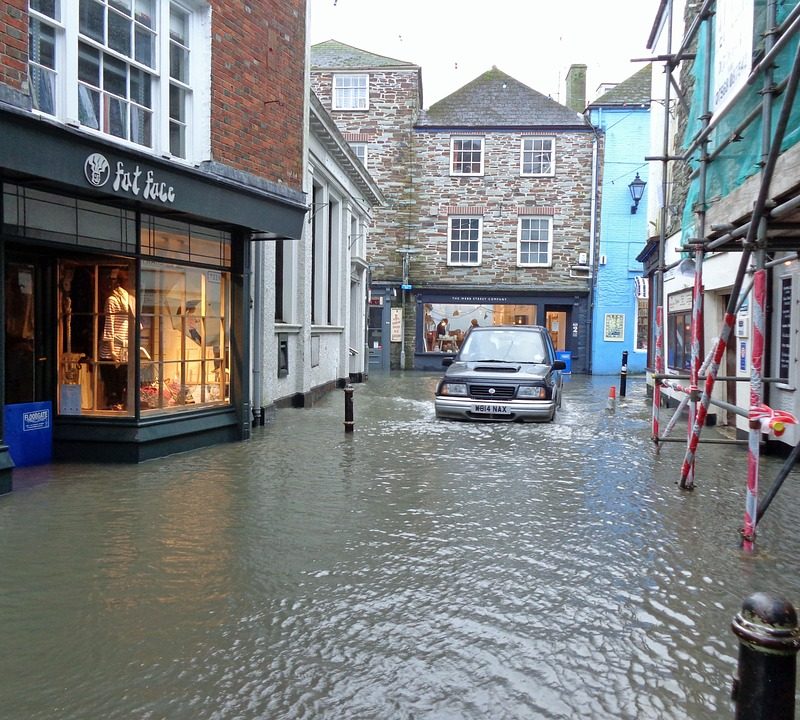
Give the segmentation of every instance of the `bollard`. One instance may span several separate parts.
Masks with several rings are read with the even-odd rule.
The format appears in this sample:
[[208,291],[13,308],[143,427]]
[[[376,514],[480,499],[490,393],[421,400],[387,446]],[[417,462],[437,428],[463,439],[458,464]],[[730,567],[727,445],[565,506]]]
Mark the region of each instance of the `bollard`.
[[344,388],[345,408],[345,419],[344,424],[346,433],[350,433],[353,432],[354,427],[353,396],[354,387],[348,383]]
[[620,390],[619,394],[621,398],[626,396],[627,368],[628,358],[628,351],[622,351],[622,361],[620,373]]
[[615,410],[616,404],[616,388],[612,385],[609,389],[609,393],[607,401],[607,409],[613,411]]
[[767,593],[755,593],[744,600],[741,611],[735,616],[731,626],[740,643],[737,673],[733,683],[732,698],[736,705],[735,720],[794,720],[796,655],[800,646],[800,633],[798,628],[796,611],[790,603]]

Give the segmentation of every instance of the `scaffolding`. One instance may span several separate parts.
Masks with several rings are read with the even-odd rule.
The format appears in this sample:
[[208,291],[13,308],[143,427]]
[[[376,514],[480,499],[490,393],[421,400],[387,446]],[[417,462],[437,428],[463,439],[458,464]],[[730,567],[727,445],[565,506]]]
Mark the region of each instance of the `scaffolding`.
[[[744,550],[754,550],[757,524],[800,454],[800,441],[794,446],[760,508],[758,499],[759,465],[763,436],[781,436],[788,424],[797,422],[792,413],[772,409],[765,401],[765,387],[777,379],[765,376],[765,339],[771,331],[767,309],[768,269],[790,257],[800,258],[800,169],[788,187],[784,175],[777,191],[774,185],[776,167],[783,151],[800,144],[800,113],[795,102],[800,71],[800,6],[796,1],[766,0],[755,13],[756,31],[761,39],[748,80],[721,109],[712,107],[712,79],[717,7],[717,0],[705,0],[690,18],[674,18],[676,0],[662,1],[666,53],[645,61],[665,63],[663,154],[646,160],[661,163],[661,199],[658,239],[658,258],[653,280],[654,348],[652,438],[658,452],[662,443],[683,440],[669,436],[680,413],[688,414],[686,450],[680,471],[679,488],[691,491],[695,481],[695,462],[699,444],[711,441],[700,437],[711,404],[748,420],[747,440],[716,439],[712,442],[747,443],[747,477],[742,544]],[[673,267],[693,263],[694,278],[692,289],[689,375],[668,374],[665,335],[665,273]],[[704,336],[704,266],[710,253],[738,253],[739,263],[729,290],[721,329],[705,358],[701,358]],[[731,340],[738,312],[746,301],[751,309],[748,376],[720,376],[720,366]],[[672,179],[678,166],[688,173],[681,232],[683,261],[665,265]],[[716,381],[749,382],[749,405],[745,407],[711,397]],[[671,149],[673,92],[686,124],[682,148],[677,153]],[[758,186],[750,209],[742,214],[741,204],[720,202],[747,184]],[[673,416],[662,431],[659,415],[667,388],[682,398]],[[685,30],[679,48],[673,52],[673,30],[677,21]],[[716,224],[708,223],[711,204],[717,202]],[[690,98],[681,91],[693,84]],[[719,216],[729,210],[731,217]]]

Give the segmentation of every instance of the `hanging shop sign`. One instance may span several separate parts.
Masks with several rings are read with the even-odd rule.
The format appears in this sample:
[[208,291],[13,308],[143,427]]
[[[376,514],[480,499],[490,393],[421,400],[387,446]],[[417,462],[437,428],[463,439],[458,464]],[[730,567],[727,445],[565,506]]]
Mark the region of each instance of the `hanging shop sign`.
[[84,165],[84,174],[87,180],[93,187],[100,188],[104,187],[111,181],[110,187],[115,193],[131,195],[135,197],[167,204],[175,203],[175,191],[173,186],[161,181],[153,170],[142,170],[139,164],[126,163],[119,160],[112,166],[104,155],[100,153],[92,153],[86,159]]

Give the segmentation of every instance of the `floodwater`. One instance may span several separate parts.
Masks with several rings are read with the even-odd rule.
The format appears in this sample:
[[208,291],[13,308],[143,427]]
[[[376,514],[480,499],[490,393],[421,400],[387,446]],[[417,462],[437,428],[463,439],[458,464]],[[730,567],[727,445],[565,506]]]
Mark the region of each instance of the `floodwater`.
[[[797,472],[793,471],[762,522],[754,555],[740,550],[747,453],[737,446],[700,445],[694,492],[677,489],[683,445],[667,445],[657,457],[648,441],[650,410],[641,378],[628,378],[628,396],[607,410],[608,389],[616,378],[574,376],[567,385],[563,410],[551,425],[472,424],[435,420],[432,401],[434,375],[396,372],[354,387],[355,433],[343,433],[344,393],[334,391],[311,410],[282,410],[248,442],[217,447],[134,466],[57,465],[17,470],[14,493],[0,498],[0,716],[11,720],[162,719],[556,719],[716,720],[734,716],[729,692],[739,647],[729,625],[747,594],[770,591],[798,604],[800,594]],[[761,483],[765,492],[783,460],[767,457]]]

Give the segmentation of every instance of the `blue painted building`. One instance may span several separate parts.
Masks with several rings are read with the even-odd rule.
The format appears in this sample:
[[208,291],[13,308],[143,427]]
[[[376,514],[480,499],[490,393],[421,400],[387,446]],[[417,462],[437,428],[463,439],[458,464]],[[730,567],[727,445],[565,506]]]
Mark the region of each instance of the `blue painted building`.
[[601,202],[599,244],[596,262],[592,332],[591,372],[595,374],[615,374],[620,372],[623,352],[628,351],[628,373],[641,373],[645,372],[649,331],[647,285],[643,280],[643,268],[636,258],[644,246],[650,230],[647,225],[647,193],[645,188],[638,206],[633,201],[630,185],[648,182],[646,160],[650,147],[650,108],[652,67],[648,65],[588,105],[587,113],[591,123],[605,137],[601,176]]

